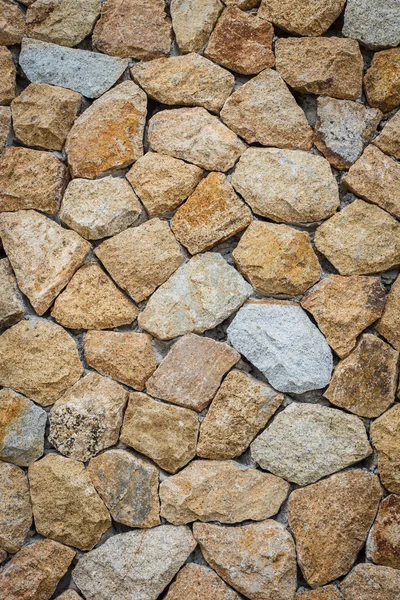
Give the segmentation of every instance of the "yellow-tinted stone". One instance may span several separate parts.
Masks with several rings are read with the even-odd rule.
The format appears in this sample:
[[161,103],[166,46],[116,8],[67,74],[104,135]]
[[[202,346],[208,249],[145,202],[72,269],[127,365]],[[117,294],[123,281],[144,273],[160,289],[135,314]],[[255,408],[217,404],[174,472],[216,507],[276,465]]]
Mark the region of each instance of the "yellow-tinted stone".
[[372,442],[378,453],[378,465],[381,482],[389,492],[400,494],[400,470],[399,466],[400,446],[400,404],[397,404],[372,423],[370,431]]
[[386,305],[383,314],[376,327],[376,329],[396,350],[400,351],[400,278],[397,278],[395,282],[393,283],[390,291],[387,297]]
[[278,27],[286,31],[303,36],[319,36],[325,32],[336,19],[343,10],[346,0],[262,0],[258,13],[260,17],[269,21]]
[[0,105],[7,105],[11,103],[16,94],[16,69],[11,52],[6,47],[0,46]]
[[371,65],[364,78],[364,86],[369,105],[378,108],[383,112],[386,113],[400,105],[400,48],[393,48],[393,49],[377,52],[373,55],[373,59]]

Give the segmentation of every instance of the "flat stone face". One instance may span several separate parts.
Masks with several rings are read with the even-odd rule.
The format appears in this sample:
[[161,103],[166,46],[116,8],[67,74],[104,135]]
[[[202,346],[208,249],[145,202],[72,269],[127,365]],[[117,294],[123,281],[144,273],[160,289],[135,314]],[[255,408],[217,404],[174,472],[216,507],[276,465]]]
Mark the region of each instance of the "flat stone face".
[[189,3],[184,0],[171,0],[171,4],[170,8],[173,28],[180,51],[184,54],[198,51],[206,44],[224,5],[218,0],[198,0]]
[[8,46],[20,43],[25,32],[25,19],[23,13],[17,4],[8,0],[0,0],[0,46]]
[[377,138],[374,139],[373,143],[381,149],[385,153],[395,158],[400,159],[400,112],[398,111],[387,123]]
[[376,49],[396,46],[400,44],[400,8],[396,0],[348,0],[344,15],[343,35],[350,38],[358,40],[365,46],[372,49]]
[[0,106],[0,154],[2,153],[5,147],[8,138],[11,132],[11,111],[10,107],[4,106]]
[[220,254],[211,252],[203,254],[199,254],[183,265],[153,295],[139,316],[139,323],[141,327],[160,339],[167,340],[190,332],[201,333],[216,326],[235,312],[252,293],[252,289],[237,271],[226,262]]
[[159,479],[159,470],[149,462],[124,450],[112,449],[101,454],[90,461],[88,468],[89,475],[96,489],[109,510],[114,520],[130,527],[141,528],[153,527],[160,524],[159,514],[160,510],[160,505],[158,493]]
[[387,298],[385,309],[382,316],[377,325],[376,329],[386,340],[392,344],[396,350],[400,351],[400,279],[398,278],[393,284]]
[[171,473],[175,473],[192,459],[195,454],[199,426],[197,414],[190,410],[158,402],[145,394],[139,393],[131,393],[120,436],[122,442],[150,458],[163,469]]
[[24,306],[17,288],[16,280],[9,261],[6,257],[0,260],[0,328],[6,328],[19,322],[24,316]]
[[341,600],[341,597],[336,587],[332,585],[328,585],[328,586],[310,591],[299,593],[296,596],[296,600]]
[[400,105],[400,83],[397,76],[400,65],[400,48],[393,49],[375,53],[373,57],[371,65],[364,78],[364,87],[368,102],[372,106],[379,109],[383,112],[386,113]]
[[0,46],[0,105],[9,105],[16,95],[16,70],[11,53],[6,47]]
[[[398,570],[387,567],[377,566],[370,564],[359,564],[354,569],[340,586],[340,590],[345,600],[369,600],[375,597],[378,600],[396,600],[400,593],[400,575]],[[376,596],[378,589],[379,597]]]
[[370,531],[367,543],[367,556],[369,560],[377,564],[383,565],[397,569],[400,567],[400,558],[398,548],[400,537],[400,497],[396,495],[391,494],[382,501],[375,521]]
[[398,466],[398,458],[400,451],[400,405],[397,404],[389,410],[371,424],[371,437],[372,443],[378,453],[378,465],[380,477],[382,483],[388,491],[398,494],[400,493],[400,474]]
[[106,448],[116,444],[118,440],[123,418],[123,412],[128,398],[128,394],[123,387],[111,379],[102,376],[96,373],[90,373],[81,379],[57,401],[51,410],[49,418],[50,423],[49,442],[64,456],[85,462]]
[[211,567],[230,585],[251,600],[256,600],[269,596],[275,600],[292,600],[296,589],[296,554],[293,539],[283,525],[273,520],[267,520],[260,523],[231,527],[227,527],[211,524],[195,523],[193,527],[193,533],[200,546],[204,557]]
[[329,383],[332,369],[332,354],[324,337],[299,306],[294,303],[274,301],[248,303],[238,312],[228,329],[228,339],[234,347],[238,351],[263,373],[271,385],[280,392],[298,393],[323,388]]
[[79,357],[77,346],[69,334],[61,327],[48,321],[34,319],[27,321],[22,321],[5,331],[0,337],[0,385],[10,388],[25,395],[41,405],[46,406],[52,404],[69,388],[78,380],[82,373],[83,367]]
[[330,477],[313,485],[293,491],[289,499],[289,525],[295,537],[298,562],[307,583],[313,587],[321,586],[347,573],[354,563],[361,548],[364,544],[369,530],[374,520],[382,493],[377,475],[361,470],[350,470]]
[[296,102],[279,73],[271,69],[267,69],[243,85],[228,98],[221,112],[221,118],[230,129],[242,137],[249,143],[257,142],[266,146],[275,146],[279,148],[287,148],[308,150],[312,147],[313,132],[307,122],[305,115]]
[[204,600],[204,598],[211,598],[214,600],[239,600],[239,596],[220,579],[212,569],[195,563],[189,563],[184,566],[179,573],[175,581],[170,587],[165,600]]
[[83,464],[77,461],[54,454],[50,454],[29,466],[29,476],[30,490],[36,529],[41,535],[75,547],[81,550],[89,550],[98,543],[102,535],[111,526],[111,520],[108,511],[97,493]]
[[258,15],[262,18],[267,20],[287,32],[304,36],[319,36],[323,34],[337,18],[342,11],[346,0],[262,0]]
[[[5,462],[0,461],[0,548],[9,553],[13,554],[20,550],[29,531],[32,523],[32,512],[27,477],[23,470],[16,466]],[[5,589],[1,585],[2,595]],[[0,582],[2,577],[0,572]]]

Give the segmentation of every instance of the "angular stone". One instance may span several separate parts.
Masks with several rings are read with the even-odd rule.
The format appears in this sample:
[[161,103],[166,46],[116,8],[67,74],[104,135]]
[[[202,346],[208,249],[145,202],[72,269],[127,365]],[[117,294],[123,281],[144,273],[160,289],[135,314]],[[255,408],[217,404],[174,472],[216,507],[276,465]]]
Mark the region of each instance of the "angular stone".
[[329,383],[332,369],[332,354],[324,337],[297,303],[278,301],[256,301],[248,303],[240,309],[227,330],[229,341],[240,353],[265,375],[271,385],[279,391],[300,394],[307,391],[323,388]]
[[175,581],[170,587],[165,600],[202,600],[209,598],[215,600],[239,600],[239,596],[220,579],[212,569],[195,563],[189,563],[184,566],[179,573]]
[[261,5],[258,12],[258,16],[271,22],[281,29],[290,33],[302,36],[320,36],[327,30],[338,17],[343,10],[346,0],[262,0]]
[[130,394],[128,405],[125,415],[120,437],[122,442],[150,458],[163,469],[171,473],[175,473],[185,465],[195,456],[197,439],[199,426],[197,414],[191,410],[158,402],[145,394],[139,392]]
[[355,39],[368,48],[375,49],[398,46],[400,43],[400,6],[396,0],[348,0],[344,15],[343,35],[350,38]]
[[22,38],[25,32],[25,18],[23,13],[17,4],[17,3],[10,0],[0,0],[0,46],[8,46],[21,43]]
[[377,566],[370,564],[358,564],[350,574],[340,586],[341,591],[345,600],[396,600],[400,594],[400,574],[398,570],[387,567]]
[[400,535],[400,497],[396,495],[391,494],[382,501],[375,521],[370,531],[367,543],[367,558],[374,563],[398,569],[400,566],[399,543]]
[[378,465],[380,477],[382,483],[388,491],[398,494],[400,493],[400,471],[399,466],[400,444],[400,405],[396,403],[393,407],[372,423],[370,432],[372,443],[378,453]]
[[398,111],[387,123],[379,135],[372,142],[387,154],[392,156],[397,159],[400,159],[400,111]]
[[233,75],[197,53],[160,59],[136,64],[131,70],[132,77],[145,91],[149,97],[163,104],[187,106],[200,106],[212,112],[218,113],[231,92],[235,81]]
[[257,142],[266,146],[275,146],[279,148],[287,148],[307,150],[311,149],[313,138],[313,132],[308,124],[304,113],[295,100],[279,73],[271,69],[266,69],[243,85],[228,98],[221,112],[221,118],[230,129],[242,137],[249,143]]
[[176,527],[169,525],[162,525],[153,529],[138,531],[132,531],[114,536],[106,541],[103,545],[82,557],[73,572],[73,578],[87,600],[108,600],[117,593],[121,600],[130,598],[138,600],[156,600],[170,582],[197,545],[188,526]]
[[192,52],[197,52],[206,44],[220,14],[223,8],[223,4],[218,0],[199,0],[187,2],[184,0],[171,0],[171,4],[170,8],[173,28],[180,51],[184,54]]
[[3,151],[6,145],[8,139],[11,133],[11,111],[10,107],[0,106],[0,156]]
[[0,337],[0,385],[11,388],[27,396],[43,406],[52,404],[69,388],[79,379],[83,371],[83,367],[79,357],[78,350],[74,340],[63,328],[51,322],[40,319],[22,321],[5,331]]
[[49,417],[50,425],[49,442],[64,456],[85,462],[103,450],[117,443],[123,418],[123,412],[129,395],[124,388],[110,378],[103,377],[96,373],[90,373],[81,379],[60,398],[52,408]]
[[6,257],[0,260],[0,328],[6,328],[19,322],[24,316],[24,305],[22,301],[17,287],[16,280],[9,261]]
[[290,534],[281,523],[271,520],[267,520],[262,522],[234,527],[227,527],[211,524],[195,523],[193,527],[193,533],[200,546],[205,559],[214,570],[230,585],[251,600],[260,600],[264,598],[272,598],[276,600],[293,600],[296,588],[296,555],[294,543]]
[[396,350],[400,351],[400,278],[397,278],[393,284],[387,298],[386,305],[383,314],[376,327],[376,329]]
[[289,525],[295,537],[298,562],[307,583],[313,587],[321,586],[347,573],[355,562],[358,554],[365,542],[369,530],[374,520],[382,493],[378,477],[364,470],[350,470],[332,476],[320,482],[292,492],[289,499]]
[[374,53],[371,65],[364,78],[364,86],[369,105],[379,109],[383,112],[386,113],[400,105],[400,81],[398,75],[400,64],[400,48]]
[[[22,546],[31,526],[32,520],[32,512],[27,478],[23,470],[16,466],[5,462],[0,461],[0,548],[12,554],[16,553]],[[1,593],[4,594],[4,588],[0,585]],[[8,595],[3,597],[8,599]]]
[[59,596],[57,596],[57,600],[82,600],[82,598],[78,593],[73,590],[68,590],[64,592]]
[[157,362],[149,334],[129,332],[102,331],[88,331],[84,339],[85,356],[87,364],[98,371],[139,391],[143,390],[147,380],[157,368]]
[[106,0],[102,4],[101,18],[96,24],[93,34],[93,45],[99,51],[112,56],[129,57],[139,60],[149,60],[169,54],[171,42],[171,20],[166,16],[164,0]]
[[296,595],[296,600],[341,600],[341,597],[336,587],[332,585],[328,585],[328,586],[310,591],[303,592]]
[[114,520],[130,527],[139,528],[153,527],[160,524],[160,505],[158,493],[159,479],[159,470],[148,461],[125,450],[113,449],[103,453],[91,460],[88,467],[88,472],[95,487],[111,514]]
[[140,314],[138,320],[141,327],[160,339],[167,340],[190,332],[201,333],[215,327],[235,312],[252,293],[252,289],[237,271],[226,262],[220,254],[210,252],[195,256],[177,270],[151,297],[144,310]]
[[11,52],[6,47],[0,46],[0,105],[9,105],[16,95],[16,69]]
[[280,38],[275,46],[276,60],[276,69],[290,87],[301,93],[331,96],[335,98],[354,100],[358,98],[362,90],[363,60],[357,41],[338,37],[317,37],[315,38]]
[[29,479],[34,518],[37,532],[44,536],[75,547],[81,550],[90,550],[98,543],[102,535],[111,526],[111,520],[108,511],[97,493],[83,464],[77,461],[54,454],[50,454],[29,466]]

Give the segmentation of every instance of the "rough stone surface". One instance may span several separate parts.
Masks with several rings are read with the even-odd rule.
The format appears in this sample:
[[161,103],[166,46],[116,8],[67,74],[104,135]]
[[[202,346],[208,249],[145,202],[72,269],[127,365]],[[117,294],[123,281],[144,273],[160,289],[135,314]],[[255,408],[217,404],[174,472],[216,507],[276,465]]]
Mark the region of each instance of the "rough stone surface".
[[397,278],[393,284],[387,298],[385,309],[382,316],[377,325],[376,329],[396,350],[400,351],[400,278]]
[[180,51],[184,54],[199,51],[206,44],[224,5],[218,0],[191,0],[188,2],[185,0],[171,0],[171,6],[170,6],[173,28]]
[[210,597],[214,600],[239,600],[239,596],[220,579],[213,570],[200,564],[190,563],[184,566],[179,573],[175,581],[170,587],[165,600],[203,600]]
[[399,569],[400,565],[400,554],[399,550],[400,530],[400,497],[392,493],[381,502],[377,516],[369,535],[367,542],[367,556],[369,560],[377,564],[383,565]]
[[227,6],[236,6],[241,9],[245,11],[245,10],[249,10],[258,6],[259,2],[259,0],[223,0],[224,4]]
[[372,442],[378,453],[378,465],[380,477],[382,483],[388,491],[398,494],[400,493],[400,474],[399,465],[400,443],[400,405],[398,403],[371,424],[371,436]]
[[332,585],[328,585],[328,586],[320,588],[310,591],[298,593],[296,596],[296,600],[341,600],[341,597],[336,587]]
[[337,18],[342,11],[346,0],[262,0],[260,8],[258,12],[259,17],[268,20],[278,27],[290,33],[297,34],[301,36],[319,36],[324,33]]
[[192,459],[195,454],[199,426],[197,414],[191,410],[158,402],[145,394],[139,393],[131,393],[125,415],[120,438],[122,442],[150,458],[163,469],[174,474]]
[[[0,461],[0,548],[11,554],[16,553],[22,546],[31,526],[32,520],[32,512],[27,478],[23,470],[14,465]],[[3,594],[3,589],[0,583],[1,594]],[[0,572],[0,581],[1,583],[1,570]]]
[[20,297],[17,286],[15,277],[8,259],[4,258],[0,260],[0,328],[6,328],[19,322],[24,316],[24,305]]
[[321,586],[347,573],[354,563],[360,550],[364,544],[369,530],[374,520],[382,494],[378,477],[362,470],[350,470],[330,477],[313,485],[293,491],[289,499],[289,525],[295,537],[298,562],[306,581],[313,587]]
[[0,105],[9,105],[16,95],[16,70],[11,53],[6,47],[0,46]]
[[15,44],[19,44],[21,41],[25,31],[25,20],[24,15],[17,3],[10,0],[0,0],[0,46],[9,46]]
[[226,262],[220,254],[211,252],[195,256],[188,262],[180,267],[153,295],[139,316],[139,323],[142,328],[161,339],[169,339],[192,332],[201,333],[216,326],[235,312],[252,293],[252,289],[237,271]]
[[4,106],[0,106],[0,156],[4,149],[11,132],[11,108]]
[[368,102],[372,106],[379,109],[383,112],[386,113],[400,105],[400,79],[399,75],[400,61],[400,48],[393,49],[375,53],[373,57],[371,65],[364,78],[364,87]]
[[57,600],[82,600],[82,598],[78,593],[73,590],[68,590],[64,592],[59,596],[57,596]]
[[385,153],[392,156],[397,159],[400,159],[400,111],[398,111],[387,123],[377,138],[374,139],[373,143],[381,149]]
[[299,305],[288,302],[267,301],[248,303],[240,309],[228,329],[228,339],[235,348],[263,373],[273,387],[282,392],[300,393],[325,387],[329,382],[332,369],[332,355],[326,340]]
[[343,35],[356,40],[368,48],[375,49],[398,46],[400,43],[400,6],[396,0],[348,0],[344,14]]
[[399,597],[400,591],[400,574],[398,570],[387,567],[377,566],[370,564],[358,564],[355,568],[340,586],[340,590],[345,600],[395,600]]

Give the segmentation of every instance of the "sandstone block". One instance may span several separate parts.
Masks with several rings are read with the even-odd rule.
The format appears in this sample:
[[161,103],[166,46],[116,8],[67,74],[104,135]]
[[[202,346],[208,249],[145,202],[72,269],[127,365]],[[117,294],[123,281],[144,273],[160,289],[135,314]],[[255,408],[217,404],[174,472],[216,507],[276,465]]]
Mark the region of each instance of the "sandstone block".
[[187,2],[184,0],[172,0],[170,8],[173,28],[180,51],[184,54],[192,52],[197,52],[206,44],[224,5],[218,0],[198,0]]
[[25,32],[25,18],[23,13],[18,4],[10,0],[0,0],[0,46],[8,46],[20,43]]
[[[0,548],[9,553],[13,554],[20,550],[30,529],[32,522],[32,510],[30,500],[28,481],[26,475],[22,469],[17,466],[0,461]],[[4,594],[4,589],[1,585],[1,593]],[[0,583],[2,578],[0,570]]]
[[0,105],[9,105],[16,95],[16,68],[14,64],[11,52],[6,47],[0,46]]
[[258,14],[260,17],[269,21],[280,28],[290,33],[302,36],[319,36],[323,34],[337,18],[343,10],[345,4],[345,0],[294,0],[262,0]]
[[341,591],[345,600],[369,600],[377,596],[377,589],[381,600],[396,600],[400,593],[400,575],[397,569],[393,569],[388,567],[377,566],[370,564],[359,564],[354,569],[340,586]]
[[400,497],[392,493],[382,501],[375,521],[370,531],[367,543],[367,558],[371,561],[377,564],[398,569],[400,565],[400,556],[398,547],[400,532]]
[[372,443],[378,453],[378,465],[380,477],[382,483],[388,491],[398,494],[400,493],[400,473],[398,457],[400,452],[400,405],[397,404],[372,423],[370,432]]
[[16,280],[9,261],[6,257],[0,260],[0,328],[6,328],[19,322],[24,316],[24,305],[22,301],[17,287]]
[[392,286],[387,298],[386,305],[383,314],[376,327],[376,329],[396,350],[400,351],[400,279],[396,279]]
[[387,123],[377,138],[374,139],[373,143],[385,153],[397,159],[400,159],[400,112],[398,111]]
[[368,102],[373,107],[377,108],[386,113],[400,105],[400,81],[398,75],[400,64],[400,47],[380,52],[376,52],[373,57],[371,65],[364,78],[364,87]]
[[239,596],[220,579],[213,570],[201,565],[193,563],[189,563],[184,566],[179,573],[175,581],[170,587],[165,600],[202,600],[205,598],[211,598],[214,600],[239,600]]

